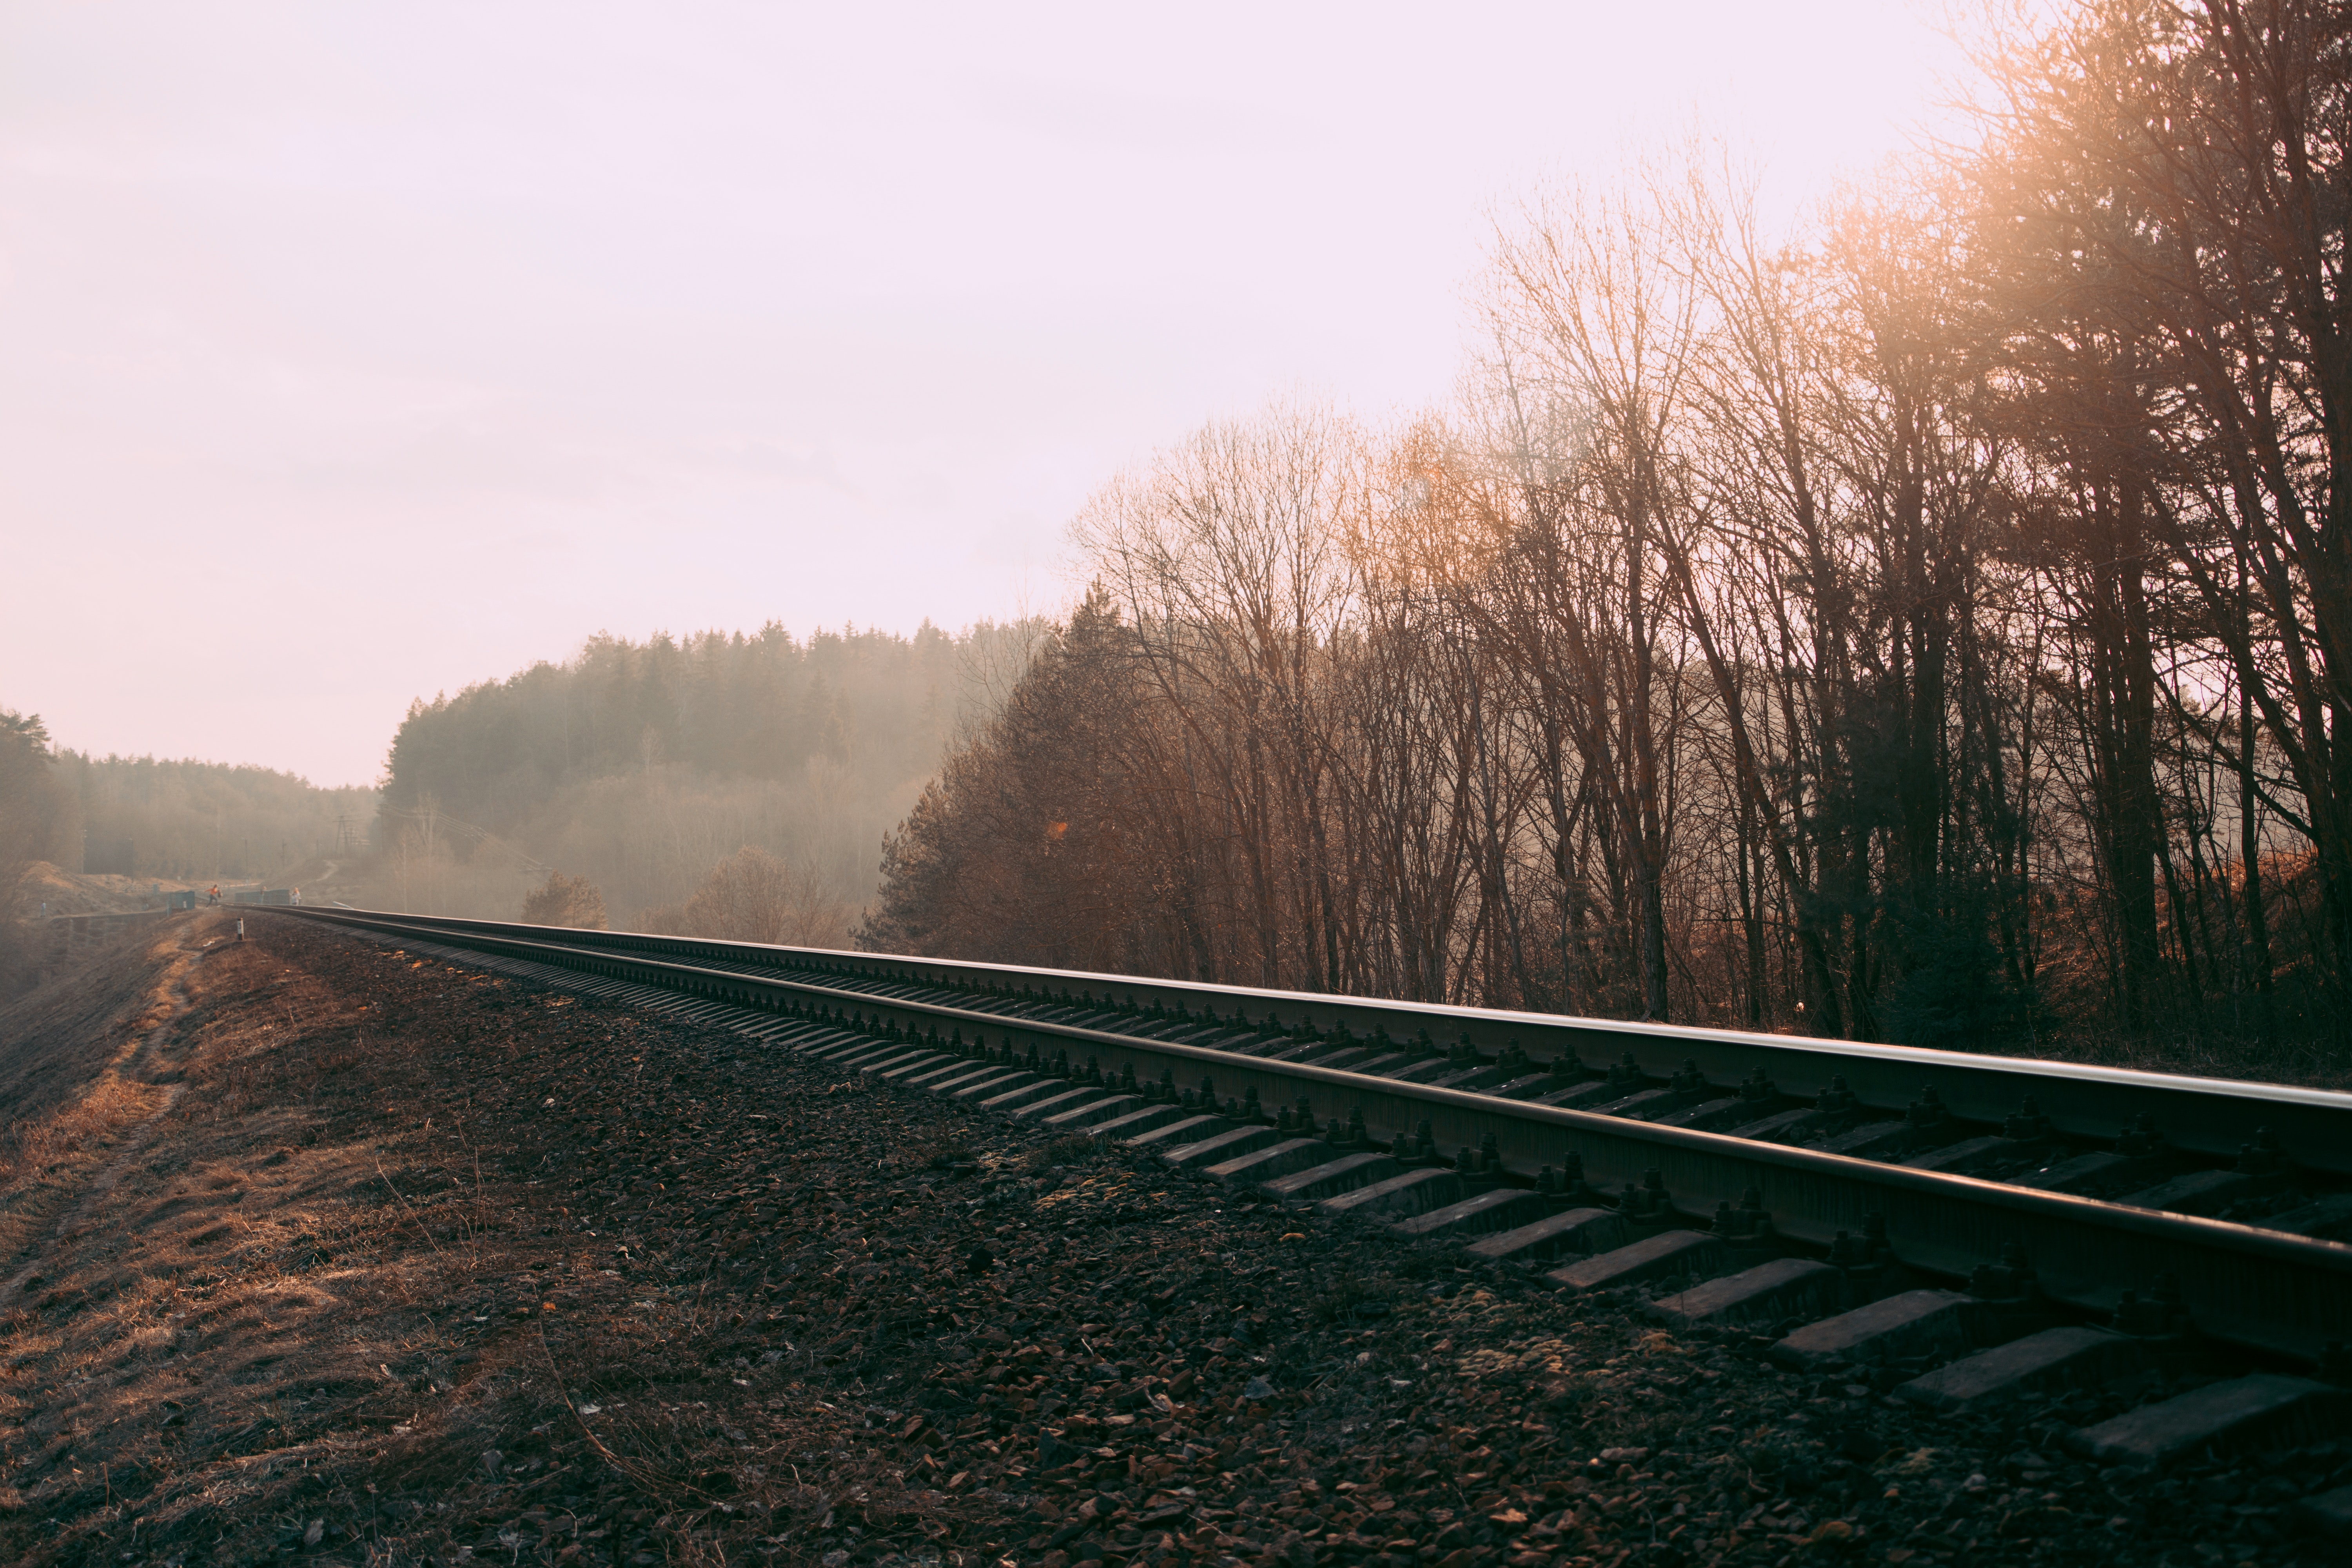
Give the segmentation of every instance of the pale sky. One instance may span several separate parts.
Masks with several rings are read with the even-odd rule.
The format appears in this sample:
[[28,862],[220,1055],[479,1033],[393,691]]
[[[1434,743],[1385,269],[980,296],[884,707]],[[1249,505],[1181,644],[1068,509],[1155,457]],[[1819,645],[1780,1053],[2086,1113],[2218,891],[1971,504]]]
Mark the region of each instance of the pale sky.
[[408,700],[570,654],[592,632],[967,622],[1059,607],[1069,591],[1063,531],[1089,489],[1206,419],[1306,392],[1378,420],[1443,399],[1455,380],[1493,222],[1549,176],[1607,177],[1631,145],[1705,121],[1750,144],[1793,198],[1878,159],[1929,110],[1948,57],[1924,15],[1893,3],[1755,4],[962,5],[215,3],[0,3],[0,706],[41,712],[66,746],[264,763],[328,784],[372,782]]

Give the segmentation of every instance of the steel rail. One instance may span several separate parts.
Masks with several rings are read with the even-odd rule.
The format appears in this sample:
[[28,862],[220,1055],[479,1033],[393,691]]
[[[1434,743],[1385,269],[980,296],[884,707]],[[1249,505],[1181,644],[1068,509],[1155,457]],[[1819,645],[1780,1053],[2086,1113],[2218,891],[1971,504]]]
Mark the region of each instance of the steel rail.
[[[2352,1176],[2352,1093],[1937,1049],[1268,990],[1058,970],[565,928],[563,941],[576,947],[770,968],[818,966],[875,984],[926,984],[957,989],[989,984],[1087,990],[1152,1005],[1239,1011],[1366,1036],[1383,1028],[1401,1043],[1423,1027],[1447,1044],[1457,1037],[1491,1055],[1516,1042],[1538,1060],[1565,1058],[1591,1070],[1628,1053],[1646,1075],[1663,1080],[1691,1061],[1709,1082],[1730,1091],[1759,1069],[1785,1094],[1815,1099],[1840,1077],[1862,1106],[1899,1116],[1925,1088],[1935,1087],[1952,1116],[1998,1126],[2030,1096],[2055,1130],[2074,1138],[2109,1142],[2143,1119],[2179,1149],[2226,1162],[2266,1131],[2279,1138],[2292,1162],[2311,1170]],[[444,917],[376,916],[449,932],[543,940],[552,928]]]
[[895,997],[824,980],[688,963],[676,949],[715,944],[675,943],[667,958],[543,928],[305,910],[268,910],[693,994],[762,1011],[854,1013],[910,1032],[972,1030],[1014,1046],[1096,1053],[1111,1072],[1130,1060],[1147,1079],[1160,1069],[1213,1074],[1220,1095],[1255,1089],[1262,1104],[1287,1104],[1307,1091],[1325,1116],[1360,1109],[1369,1127],[1402,1130],[1427,1119],[1441,1143],[1475,1144],[1492,1133],[1509,1168],[1526,1174],[1574,1152],[1595,1182],[1634,1182],[1654,1170],[1681,1212],[1698,1215],[1755,1192],[1780,1232],[1815,1245],[1882,1217],[1894,1255],[1908,1267],[1958,1279],[2020,1247],[2049,1296],[2091,1312],[2112,1312],[2122,1292],[2171,1276],[2201,1331],[2241,1345],[2311,1362],[2352,1324],[2352,1247],[2261,1228],[1787,1146],[1409,1082],[918,998]]

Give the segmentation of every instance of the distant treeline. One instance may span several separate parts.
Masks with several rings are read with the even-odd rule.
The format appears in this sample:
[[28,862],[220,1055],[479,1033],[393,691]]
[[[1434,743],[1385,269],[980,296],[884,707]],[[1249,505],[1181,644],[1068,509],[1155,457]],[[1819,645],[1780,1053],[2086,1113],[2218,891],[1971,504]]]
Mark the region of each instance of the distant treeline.
[[81,833],[76,858],[59,862],[68,870],[117,871],[131,876],[187,880],[283,877],[317,858],[354,859],[363,853],[376,803],[375,791],[360,787],[320,788],[296,775],[256,766],[139,757],[98,756],[64,750],[55,758],[58,780],[75,803]]
[[552,869],[595,884],[615,926],[671,921],[719,864],[748,846],[777,855],[830,916],[832,937],[873,889],[877,847],[952,738],[1016,678],[1036,626],[985,624],[957,636],[927,624],[910,637],[872,630],[820,631],[803,639],[772,623],[754,634],[709,632],[636,642],[601,634],[563,664],[542,662],[510,677],[413,705],[393,741],[373,838],[383,897],[404,907],[514,917],[524,896]]
[[32,982],[37,942],[23,921],[35,911],[27,906],[26,872],[37,862],[51,861],[72,847],[79,836],[73,798],[57,779],[51,742],[40,716],[0,708],[0,1001],[4,1001]]
[[1378,434],[1309,407],[1216,425],[1103,489],[1077,522],[1098,586],[988,730],[958,751],[892,841],[882,899],[862,935],[873,946],[1217,980],[1968,1046],[2047,1039],[2052,1029],[2310,1031],[2340,1041],[2352,949],[2352,7],[2287,0],[2202,9],[2101,0],[1982,46],[1981,143],[1885,173],[1787,237],[1764,233],[1751,184],[1703,151],[1663,160],[1614,190],[1558,192],[1505,226],[1484,291],[1484,350],[1456,405]]
[[13,887],[15,875],[32,860],[48,861],[62,870],[182,880],[283,876],[320,857],[355,859],[363,855],[377,798],[370,788],[319,788],[299,776],[257,766],[148,757],[100,756],[55,747],[40,717],[0,710],[0,881]]
[[37,942],[18,925],[39,912],[25,874],[38,861],[68,872],[90,871],[179,881],[288,878],[320,857],[359,859],[375,803],[373,790],[317,788],[299,777],[257,767],[149,758],[100,757],[55,748],[41,718],[0,708],[0,997],[29,982]]

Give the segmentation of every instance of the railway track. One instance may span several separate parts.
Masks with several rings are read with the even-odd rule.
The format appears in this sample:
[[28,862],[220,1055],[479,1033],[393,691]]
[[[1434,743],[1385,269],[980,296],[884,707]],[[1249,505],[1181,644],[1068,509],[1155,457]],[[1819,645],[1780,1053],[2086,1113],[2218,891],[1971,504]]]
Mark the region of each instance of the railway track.
[[1939,1408],[1977,1409],[2031,1390],[2149,1386],[2194,1366],[2196,1387],[2074,1433],[2076,1451],[2109,1461],[2158,1463],[2195,1448],[2352,1427],[2343,1340],[2351,1313],[2352,1095],[1951,1053],[863,954],[356,911],[275,910],[718,1026],[911,1089],[948,1094],[1072,1133],[1110,1139],[1261,1194],[1460,1243],[1475,1262],[1530,1269],[1565,1289],[1627,1293],[1668,1325],[1773,1331],[1782,1363]]

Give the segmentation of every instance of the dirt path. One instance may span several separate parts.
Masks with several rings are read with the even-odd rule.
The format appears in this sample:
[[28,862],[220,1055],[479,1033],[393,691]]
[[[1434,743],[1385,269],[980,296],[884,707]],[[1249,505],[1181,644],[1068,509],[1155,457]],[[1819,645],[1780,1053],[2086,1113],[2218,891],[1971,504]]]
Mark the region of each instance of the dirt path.
[[[179,1069],[161,1059],[193,1006],[188,987],[195,965],[201,963],[210,944],[190,951],[185,942],[192,931],[184,931],[179,936],[188,962],[173,966],[164,990],[168,1016],[142,1035],[126,1058],[108,1069],[113,1076],[157,1089],[153,1109],[130,1130],[110,1161],[90,1177],[85,1196],[58,1220],[52,1237],[56,1242],[69,1242],[93,1226],[104,1204],[151,1143],[157,1131],[178,1105],[185,1086]],[[0,1310],[14,1305],[25,1295],[28,1281],[39,1280],[49,1261],[44,1250],[0,1284]]]

